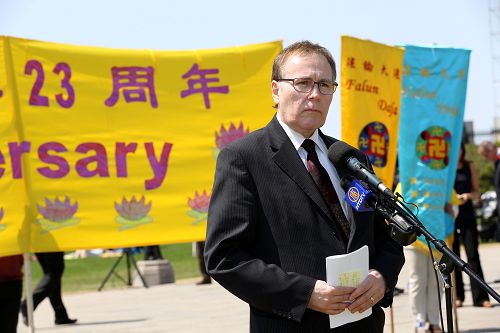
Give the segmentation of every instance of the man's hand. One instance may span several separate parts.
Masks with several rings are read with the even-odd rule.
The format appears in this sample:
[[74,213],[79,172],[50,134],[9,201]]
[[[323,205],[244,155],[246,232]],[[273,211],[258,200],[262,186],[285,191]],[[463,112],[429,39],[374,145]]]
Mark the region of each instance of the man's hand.
[[309,301],[308,307],[313,310],[331,315],[335,315],[344,311],[351,303],[349,300],[351,296],[351,293],[356,289],[349,287],[330,287],[325,281],[317,280],[313,292]]
[[377,303],[384,297],[386,289],[386,285],[385,280],[381,274],[376,270],[370,270],[368,275],[366,279],[354,290],[350,296],[350,301],[352,301],[348,308],[352,313],[359,312],[361,313],[368,309],[372,307]]

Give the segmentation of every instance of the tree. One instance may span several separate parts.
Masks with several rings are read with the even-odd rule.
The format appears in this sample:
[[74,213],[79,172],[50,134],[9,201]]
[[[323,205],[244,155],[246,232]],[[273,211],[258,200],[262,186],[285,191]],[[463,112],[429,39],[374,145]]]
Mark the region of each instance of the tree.
[[477,146],[474,144],[466,144],[466,159],[473,162],[476,167],[478,175],[480,191],[483,193],[490,190],[494,190],[493,181],[493,171],[494,164],[490,161],[484,160],[482,156],[478,152]]

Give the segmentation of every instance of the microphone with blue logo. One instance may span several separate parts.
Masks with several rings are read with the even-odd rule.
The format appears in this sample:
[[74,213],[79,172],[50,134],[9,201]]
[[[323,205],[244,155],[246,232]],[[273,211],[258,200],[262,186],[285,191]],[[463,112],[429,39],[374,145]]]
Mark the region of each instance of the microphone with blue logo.
[[[443,240],[438,239],[429,232],[412,212],[400,200],[401,196],[396,197],[382,182],[368,166],[359,161],[369,161],[364,153],[341,141],[336,141],[329,149],[328,156],[341,176],[341,185],[346,191],[345,199],[349,202],[356,212],[362,213],[372,208],[379,214],[384,217],[387,223],[387,229],[391,238],[404,247],[416,241],[417,235],[423,235],[428,243],[430,252],[430,242],[443,254],[439,263],[435,263],[435,267],[440,270],[446,283],[449,284],[451,271],[456,267],[467,274],[496,300],[500,303],[500,295],[487,284],[468,265],[449,248]],[[452,322],[451,307],[451,290],[448,286],[445,290],[447,308],[448,328]]]
[[368,200],[372,200],[373,195],[372,191],[368,189],[366,185],[359,181],[355,179],[353,179],[349,182],[346,178],[342,178],[341,183],[346,192],[345,196],[345,200],[358,212],[362,212],[373,211],[373,209],[369,204]]
[[416,222],[410,219],[404,214],[396,197],[368,167],[360,162],[360,160],[367,160],[366,156],[360,151],[342,141],[336,141],[329,149],[328,156],[336,168],[343,176],[340,183],[346,192],[345,199],[353,208],[357,212],[366,212],[375,210],[387,220],[388,224],[388,230],[391,237],[400,244],[404,246],[411,244],[417,239],[417,233]]

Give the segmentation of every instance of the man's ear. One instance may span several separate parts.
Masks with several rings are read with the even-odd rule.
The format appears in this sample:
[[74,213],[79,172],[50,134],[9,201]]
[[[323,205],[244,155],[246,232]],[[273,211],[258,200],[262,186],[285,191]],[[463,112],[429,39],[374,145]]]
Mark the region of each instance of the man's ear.
[[273,100],[276,105],[279,104],[279,99],[280,87],[278,82],[274,80],[271,83],[271,88]]

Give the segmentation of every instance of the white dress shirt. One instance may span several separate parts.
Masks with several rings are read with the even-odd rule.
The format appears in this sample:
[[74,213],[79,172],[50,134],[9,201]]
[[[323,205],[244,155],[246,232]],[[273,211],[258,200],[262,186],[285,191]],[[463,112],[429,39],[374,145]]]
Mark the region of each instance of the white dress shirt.
[[[318,130],[316,129],[309,139],[315,142],[316,153],[321,164],[327,172],[333,185],[344,213],[348,221],[352,224],[354,220],[352,209],[349,203],[346,202],[345,197],[345,192],[341,186],[340,182],[340,178],[337,171],[334,166],[328,158],[328,150],[322,139],[320,138]],[[303,163],[305,168],[307,169],[307,152],[301,145],[306,138],[299,133],[295,131],[282,121],[278,112],[277,119],[291,141]]]

